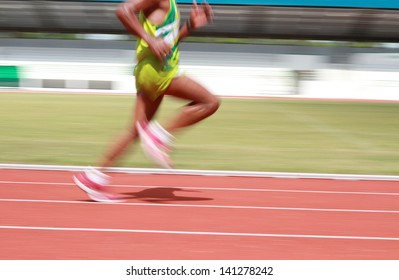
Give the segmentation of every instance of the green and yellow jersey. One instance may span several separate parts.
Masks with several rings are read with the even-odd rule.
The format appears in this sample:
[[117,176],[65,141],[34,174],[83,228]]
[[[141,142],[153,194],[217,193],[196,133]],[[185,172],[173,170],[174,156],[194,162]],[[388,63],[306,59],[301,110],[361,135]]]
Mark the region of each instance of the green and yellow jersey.
[[179,59],[178,38],[180,22],[180,15],[175,0],[170,0],[170,8],[162,24],[156,25],[148,20],[142,11],[140,12],[139,19],[145,31],[152,36],[157,38],[161,38],[170,44],[172,51],[162,62],[157,59],[144,40],[140,38],[137,42],[136,50],[137,64],[135,69],[136,83],[137,90],[145,92],[147,94],[154,100],[165,91],[179,71],[178,67]]

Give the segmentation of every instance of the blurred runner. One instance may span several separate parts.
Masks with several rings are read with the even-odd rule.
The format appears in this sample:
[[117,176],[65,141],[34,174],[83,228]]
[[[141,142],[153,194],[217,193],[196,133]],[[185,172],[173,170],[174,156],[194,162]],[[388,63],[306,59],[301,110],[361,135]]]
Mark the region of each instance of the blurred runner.
[[[136,81],[137,99],[133,118],[128,128],[112,146],[99,165],[100,171],[93,168],[74,176],[75,183],[88,194],[92,200],[102,202],[118,202],[122,200],[109,190],[110,178],[102,172],[123,155],[126,149],[140,136],[142,147],[147,156],[163,168],[172,168],[172,162],[170,156],[171,146],[174,139],[173,135],[182,128],[192,125],[206,118],[216,112],[219,106],[219,100],[201,85],[180,72],[179,67],[179,42],[193,30],[203,27],[212,21],[213,16],[212,7],[205,2],[201,5],[193,4],[189,20],[180,26],[180,14],[175,0],[130,0],[120,5],[117,9],[117,16],[129,32],[138,37],[136,50],[137,62],[134,73]],[[166,94],[189,101],[187,105],[164,127],[152,120]],[[139,12],[139,18],[135,14]]]

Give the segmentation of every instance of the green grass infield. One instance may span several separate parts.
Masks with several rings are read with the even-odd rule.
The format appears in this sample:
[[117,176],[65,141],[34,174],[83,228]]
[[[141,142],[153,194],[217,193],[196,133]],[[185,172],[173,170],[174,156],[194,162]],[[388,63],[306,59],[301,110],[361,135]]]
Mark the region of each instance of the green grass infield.
[[[228,170],[286,172],[301,172],[322,173],[399,175],[399,103],[389,102],[364,102],[282,99],[233,99],[223,98],[221,107],[215,115],[199,124],[187,129],[177,136],[174,151],[172,155],[176,168],[185,169]],[[65,165],[96,165],[103,154],[114,140],[128,125],[134,108],[135,96],[125,95],[68,94],[0,92],[0,163],[48,164]],[[156,167],[143,155],[140,146],[136,144],[117,165],[127,167]],[[167,97],[156,118],[162,124],[168,121],[171,116],[186,103]]]

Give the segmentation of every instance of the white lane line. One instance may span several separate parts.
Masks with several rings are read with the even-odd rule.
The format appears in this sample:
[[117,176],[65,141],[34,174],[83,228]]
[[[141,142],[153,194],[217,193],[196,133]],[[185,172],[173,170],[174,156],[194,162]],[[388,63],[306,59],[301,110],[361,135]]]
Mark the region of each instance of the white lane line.
[[395,214],[399,214],[399,210],[390,210],[368,209],[345,209],[323,208],[307,208],[285,207],[254,206],[225,205],[199,204],[177,204],[155,203],[125,203],[127,202],[119,203],[101,203],[89,201],[78,201],[56,200],[44,200],[22,199],[0,199],[0,202],[6,202],[29,203],[48,203],[81,204],[89,204],[98,206],[103,205],[116,205],[133,206],[156,207],[175,207],[198,208],[207,208],[230,209],[236,209],[259,210],[264,210],[287,211],[302,211],[325,212],[340,212],[363,213],[374,213]]
[[[389,181],[399,181],[399,176],[393,175],[370,175],[366,174],[362,175],[352,174],[337,174],[315,173],[301,173],[279,172],[268,172],[246,171],[235,171],[213,170],[201,170],[179,169],[140,168],[127,168],[116,167],[112,168],[108,168],[108,172],[113,172],[133,174],[152,174],[175,175],[191,175],[214,176],[233,177],[237,176],[242,177],[279,178],[291,178],[296,179],[300,178],[313,179],[323,179],[346,180],[366,180]],[[0,164],[0,169],[25,170],[57,171],[82,171],[88,168],[85,166],[75,166],[53,165],[21,164]]]
[[[180,189],[201,190],[229,191],[238,191],[261,192],[272,192],[295,193],[306,193],[329,194],[333,194],[356,195],[372,195],[395,196],[399,196],[399,191],[398,193],[376,192],[364,192],[342,191],[329,191],[307,190],[281,189],[254,188],[232,188],[202,187],[180,186],[173,186],[139,185],[131,185],[115,184],[111,187],[130,188],[176,188]],[[27,182],[19,181],[0,181],[0,184],[9,184],[32,185],[43,185],[66,186],[74,186],[74,183],[40,182],[33,182],[25,181]]]
[[0,184],[14,184],[31,185],[64,185],[71,186],[75,184],[71,183],[55,182],[50,182],[32,181],[0,181]]
[[341,239],[364,240],[372,240],[395,241],[399,241],[399,237],[386,237],[364,236],[350,236],[328,235],[312,235],[290,234],[254,233],[221,232],[183,231],[161,230],[132,229],[123,229],[101,228],[86,228],[64,227],[47,227],[25,226],[12,226],[2,225],[0,229],[32,230],[59,231],[72,231],[95,232],[103,232],[126,233],[144,233],[163,234],[186,235],[198,235],[221,236],[229,236],[252,237],[269,237],[292,238],[301,238],[324,239]]

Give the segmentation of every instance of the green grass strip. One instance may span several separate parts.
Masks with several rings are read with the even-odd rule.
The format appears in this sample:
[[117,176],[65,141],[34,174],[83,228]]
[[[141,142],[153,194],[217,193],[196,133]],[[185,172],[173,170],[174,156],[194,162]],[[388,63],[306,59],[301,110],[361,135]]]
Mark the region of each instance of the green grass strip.
[[[223,99],[221,108],[214,116],[178,135],[173,156],[176,168],[184,169],[235,170],[251,171],[294,172],[399,175],[399,103],[379,102],[352,102],[280,99]],[[135,98],[131,96],[15,93],[4,93],[0,94],[0,163],[9,163],[79,165],[95,165],[103,153],[128,124],[132,115]],[[118,165],[128,167],[155,167],[143,154],[140,148],[137,144]],[[157,117],[160,123],[165,123],[184,103],[171,99],[166,99]]]

